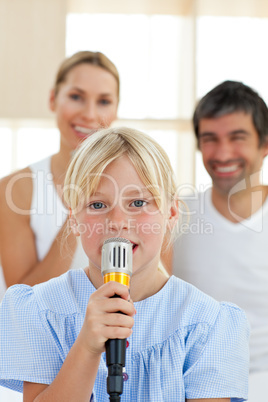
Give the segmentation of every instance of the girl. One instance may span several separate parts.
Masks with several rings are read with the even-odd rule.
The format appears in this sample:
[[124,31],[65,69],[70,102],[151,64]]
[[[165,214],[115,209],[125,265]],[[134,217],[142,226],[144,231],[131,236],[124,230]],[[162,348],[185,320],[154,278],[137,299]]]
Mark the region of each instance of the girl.
[[67,213],[62,201],[62,189],[66,170],[73,152],[83,140],[100,128],[107,127],[116,119],[119,96],[119,76],[116,67],[106,56],[98,52],[83,51],[75,54],[63,62],[58,71],[53,89],[50,94],[50,109],[55,113],[57,125],[60,132],[60,149],[58,153],[13,174],[3,179],[0,183],[0,253],[2,268],[0,265],[0,301],[7,286],[17,283],[33,284],[39,283],[61,274],[71,267],[82,266],[88,262],[82,248],[78,249],[74,236],[68,236],[68,249],[61,253],[60,246],[60,240],[65,229]]
[[[190,285],[173,276],[168,278],[158,269],[161,251],[166,231],[174,234],[178,217],[178,202],[176,196],[176,187],[170,163],[166,154],[156,142],[144,134],[131,129],[119,128],[100,131],[86,140],[76,153],[68,169],[65,180],[64,195],[66,203],[70,208],[72,230],[75,235],[81,237],[82,244],[89,260],[89,266],[84,270],[71,270],[59,277],[35,286],[15,285],[7,291],[0,310],[1,339],[0,344],[0,384],[23,392],[25,402],[50,401],[101,402],[108,401],[106,386],[107,371],[104,352],[107,339],[128,338],[125,380],[121,401],[183,402],[188,401],[244,401],[247,395],[248,351],[248,325],[244,313],[235,305],[217,302]],[[103,283],[101,272],[101,252],[104,241],[112,237],[124,237],[133,243],[133,272],[130,289],[130,300],[127,286],[114,282]],[[116,294],[122,298],[110,298]]]

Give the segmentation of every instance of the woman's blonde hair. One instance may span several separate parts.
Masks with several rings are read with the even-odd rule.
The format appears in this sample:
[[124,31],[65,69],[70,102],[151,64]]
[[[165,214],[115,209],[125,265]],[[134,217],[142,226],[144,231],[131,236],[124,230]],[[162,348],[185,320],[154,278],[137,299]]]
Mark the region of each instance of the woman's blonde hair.
[[119,75],[118,71],[116,67],[109,58],[100,52],[84,51],[80,51],[65,59],[60,66],[55,79],[54,88],[55,94],[57,95],[60,86],[65,80],[67,75],[72,69],[78,65],[83,64],[89,64],[97,66],[104,69],[113,75],[116,80],[118,88],[117,94],[119,99],[120,86],[120,82]]
[[176,184],[172,167],[168,157],[166,153],[158,143],[149,136],[139,131],[128,128],[123,127],[119,128],[109,128],[98,131],[83,142],[80,148],[76,151],[67,171],[65,179],[64,192],[64,198],[66,203],[74,213],[81,207],[81,200],[87,199],[96,192],[101,176],[108,165],[114,160],[123,155],[127,155],[133,164],[139,176],[144,184],[153,196],[160,211],[163,213],[166,207],[177,201],[176,188]]

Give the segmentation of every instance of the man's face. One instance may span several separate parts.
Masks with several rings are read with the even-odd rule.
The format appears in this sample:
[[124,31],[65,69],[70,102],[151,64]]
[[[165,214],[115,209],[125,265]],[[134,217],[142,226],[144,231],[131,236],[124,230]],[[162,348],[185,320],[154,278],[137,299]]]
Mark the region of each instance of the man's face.
[[253,123],[251,115],[241,111],[220,116],[216,118],[204,118],[200,120],[199,129],[199,145],[202,153],[204,165],[212,179],[214,189],[223,194],[227,195],[234,185],[244,179],[249,179],[251,175],[257,172],[261,169],[264,158],[268,152],[268,144],[259,145],[259,137]]

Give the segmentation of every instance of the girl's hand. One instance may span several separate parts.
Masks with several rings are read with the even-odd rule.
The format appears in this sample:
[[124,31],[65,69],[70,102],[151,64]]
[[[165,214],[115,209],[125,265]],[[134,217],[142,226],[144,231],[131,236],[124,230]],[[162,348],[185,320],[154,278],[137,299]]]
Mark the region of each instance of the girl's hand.
[[[124,339],[128,337],[132,334],[132,328],[134,324],[134,316],[136,312],[133,302],[129,298],[129,292],[126,286],[113,281],[103,285],[99,288],[90,296],[83,325],[78,337],[81,345],[92,354],[100,354],[105,351],[105,342],[109,339],[119,338],[120,339]],[[112,298],[115,294],[121,297]]]

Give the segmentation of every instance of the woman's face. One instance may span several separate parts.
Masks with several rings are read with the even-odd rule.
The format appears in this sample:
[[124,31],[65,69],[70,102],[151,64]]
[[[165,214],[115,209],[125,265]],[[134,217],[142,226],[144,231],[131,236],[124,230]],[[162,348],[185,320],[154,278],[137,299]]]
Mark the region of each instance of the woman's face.
[[118,96],[118,85],[114,76],[109,72],[98,66],[84,63],[74,67],[67,75],[65,80],[60,86],[57,94],[52,90],[50,98],[50,109],[55,112],[57,124],[61,135],[61,146],[71,151],[75,149],[85,138],[94,133],[97,129],[109,127],[112,122],[117,118]]

